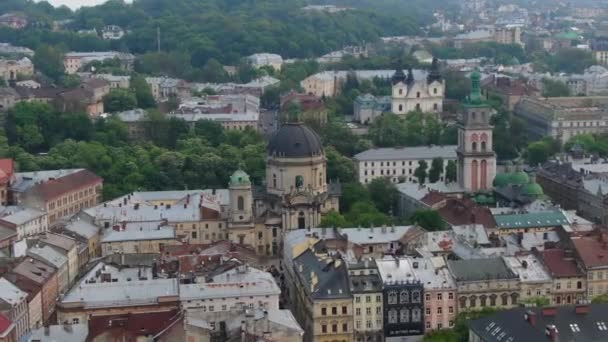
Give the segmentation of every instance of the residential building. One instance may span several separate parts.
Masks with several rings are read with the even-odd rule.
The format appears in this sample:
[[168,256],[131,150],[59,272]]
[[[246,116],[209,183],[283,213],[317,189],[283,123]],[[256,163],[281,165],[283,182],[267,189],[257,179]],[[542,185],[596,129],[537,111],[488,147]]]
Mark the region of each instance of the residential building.
[[18,339],[16,335],[15,324],[5,315],[0,313],[0,342],[17,342]]
[[[323,99],[313,95],[297,93],[293,91],[281,96],[280,101],[280,109],[284,119],[290,114],[290,106],[294,106],[298,109],[297,113],[299,121],[304,122],[314,123],[320,126],[327,124],[327,114],[328,112]],[[296,118],[288,118],[287,119],[293,120]]]
[[129,254],[146,253],[160,253],[165,245],[177,244],[176,228],[166,224],[166,221],[148,221],[146,222],[124,222],[113,226],[112,229],[106,229],[100,239],[101,247],[101,256],[107,256],[113,254],[121,254],[125,253]]
[[42,287],[34,281],[22,275],[14,273],[7,273],[2,276],[22,291],[27,293],[27,298],[28,320],[29,322],[27,330],[28,332],[41,327],[43,323],[42,308]]
[[80,271],[80,266],[78,250],[78,245],[75,239],[68,236],[54,233],[47,233],[46,234],[39,236],[36,240],[37,245],[42,246],[48,246],[67,258],[68,262],[68,274],[69,284],[73,284]]
[[466,47],[466,45],[484,42],[489,42],[494,39],[494,35],[491,29],[484,28],[458,34],[452,38],[453,46],[458,49],[462,49]]
[[92,78],[96,78],[104,80],[109,83],[110,89],[128,89],[130,86],[130,76],[119,75],[105,74],[90,74],[89,77]]
[[21,29],[25,28],[28,24],[28,18],[24,14],[18,13],[6,13],[1,15],[0,16],[0,27],[6,27],[14,29]]
[[77,239],[81,239],[88,244],[89,259],[101,256],[100,226],[99,227],[85,217],[87,215],[81,215],[84,217],[77,216],[73,217],[67,222],[63,228],[64,234],[71,236]]
[[100,177],[85,169],[72,169],[68,170],[60,170],[16,173],[16,182],[10,188],[15,203],[46,212],[48,216],[48,223],[51,227],[56,221],[63,217],[77,213],[81,210],[97,205],[101,198],[101,190],[103,181]]
[[147,133],[148,129],[149,120],[147,111],[143,109],[138,108],[113,114],[127,126],[128,134],[130,140],[137,141],[145,140],[148,135]]
[[14,160],[9,158],[0,159],[0,205],[7,206],[12,199],[9,192],[9,188],[13,185],[16,179],[15,172],[15,165]]
[[354,324],[354,341],[382,341],[384,335],[382,282],[378,273],[374,259],[363,258],[365,259],[354,263],[348,263],[348,270],[351,292],[353,296]]
[[397,213],[396,214],[401,217],[408,217],[418,209],[429,208],[434,205],[438,205],[437,201],[442,202],[445,196],[450,197],[461,198],[465,191],[456,183],[447,183],[443,182],[429,183],[421,185],[419,184],[406,182],[395,185],[398,191]]
[[0,313],[4,314],[8,318],[15,324],[15,333],[18,340],[24,337],[29,331],[29,323],[27,293],[21,290],[3,277],[0,280]]
[[35,209],[27,208],[17,208],[13,211],[5,212],[6,216],[0,217],[0,226],[11,229],[17,232],[19,240],[46,232],[48,229],[48,218],[46,212]]
[[62,92],[58,96],[56,100],[56,105],[59,110],[63,112],[72,111],[86,112],[90,117],[94,118],[104,114],[103,97],[110,92],[110,86],[108,82],[102,79],[92,78],[83,81],[80,87]]
[[[386,178],[390,180],[394,183],[414,183],[418,181],[414,173],[419,166],[420,162],[424,161],[430,169],[433,159],[440,158],[443,160],[443,170],[450,161],[457,162],[456,146],[422,146],[420,147],[386,148],[379,148],[367,150],[358,154],[353,157],[358,175],[359,183],[366,184],[377,178]],[[445,177],[445,171],[441,173],[439,181],[444,183]]]
[[[389,82],[396,71],[394,70],[365,70],[343,71],[332,71],[325,71],[314,74],[306,78],[299,83],[307,94],[314,95],[318,97],[332,97],[339,94],[343,85],[349,76],[354,77],[359,81],[376,79]],[[427,72],[422,70],[413,70],[412,73],[415,80],[423,80],[428,76]]]
[[37,285],[41,287],[41,300],[42,318],[41,325],[49,323],[55,312],[56,303],[59,296],[59,289],[58,284],[57,269],[42,262],[34,258],[26,258],[17,265],[12,271],[13,273],[31,280]]
[[266,53],[258,53],[245,57],[253,67],[258,68],[266,66],[272,67],[274,70],[279,71],[281,70],[283,63],[283,59],[280,55],[276,54]]
[[591,40],[591,49],[596,60],[599,64],[604,65],[608,65],[608,39],[605,37],[600,37]]
[[602,341],[608,339],[608,329],[604,329],[606,317],[608,313],[608,304],[582,304],[574,306],[535,308],[528,308],[524,307],[501,311],[469,322],[469,341],[474,342],[528,341],[548,341],[552,342],[563,341],[579,341],[583,342]]
[[520,290],[519,277],[509,269],[503,258],[495,258],[460,260],[448,260],[448,267],[456,282],[458,289],[458,310],[461,311],[479,310],[485,307],[502,309],[515,307],[519,305]]
[[154,270],[149,267],[116,267],[100,262],[83,277],[78,284],[68,291],[58,303],[57,321],[66,324],[78,324],[86,322],[99,316],[104,316],[121,314],[170,311],[179,308],[179,301],[178,280],[157,278]]
[[121,39],[125,35],[125,31],[119,26],[115,25],[107,25],[101,29],[101,35],[104,40],[116,40]]
[[598,296],[608,293],[608,280],[606,276],[606,271],[608,271],[608,261],[606,261],[608,257],[608,232],[598,230],[587,236],[573,237],[571,239],[575,254],[581,266],[583,271],[587,276],[587,299],[590,300]]
[[532,254],[517,254],[514,256],[508,256],[502,257],[510,270],[519,277],[520,283],[520,301],[524,303],[530,303],[539,298],[545,298],[551,301],[553,285],[553,280],[537,257]]
[[502,106],[510,111],[512,111],[523,96],[537,97],[541,95],[538,89],[522,80],[504,76],[491,75],[491,76],[484,79],[481,86],[482,88],[482,92],[486,99],[494,97],[500,98],[502,102]]
[[390,113],[392,109],[392,98],[389,96],[379,96],[377,97],[370,94],[359,95],[354,101],[353,120],[362,124],[370,124],[385,113]]
[[19,95],[13,88],[7,87],[0,87],[0,112],[4,112],[9,110],[10,109],[15,106],[19,99]]
[[28,77],[33,75],[34,71],[34,66],[31,60],[27,57],[22,57],[24,58],[18,60],[4,59],[0,59],[0,79],[3,79],[5,83],[13,82],[17,80],[19,76],[24,76]]
[[52,325],[45,327],[34,329],[26,342],[49,341],[59,341],[82,342],[88,341],[89,329],[87,324],[61,324],[59,325]]
[[15,46],[9,43],[0,43],[0,54],[5,55],[21,55],[31,57],[35,56],[34,55],[34,51],[28,48],[20,46]]
[[27,249],[27,257],[37,260],[47,265],[47,267],[54,267],[57,271],[58,291],[60,295],[64,293],[70,288],[70,279],[68,258],[56,250],[49,246],[39,247],[40,246],[35,246]]
[[139,341],[149,339],[152,335],[156,341],[161,341],[165,342],[174,341],[186,341],[185,336],[185,328],[183,323],[184,315],[177,309],[156,311],[107,315],[101,315],[92,317],[88,322],[89,333],[86,341],[102,341],[115,340],[126,341]]
[[458,182],[461,187],[474,192],[488,190],[491,188],[491,183],[496,174],[496,156],[493,149],[493,134],[492,127],[490,123],[491,110],[491,106],[483,100],[481,93],[480,82],[481,76],[477,68],[471,75],[471,91],[469,96],[465,101],[463,105],[464,109],[463,117],[458,127],[458,146],[457,151],[458,159],[457,163],[458,173]]
[[410,67],[406,76],[402,69],[398,69],[391,78],[392,86],[392,112],[398,115],[405,115],[413,111],[428,113],[441,113],[443,110],[443,102],[445,94],[445,81],[440,73],[437,58],[433,59],[431,68],[426,78],[417,78]]
[[564,143],[579,134],[600,134],[608,130],[608,115],[605,110],[605,106],[608,101],[608,97],[601,96],[585,97],[566,97],[544,98],[535,98],[524,96],[519,103],[515,106],[514,115],[526,122],[527,131],[530,138],[535,139],[548,136],[559,140]]
[[105,52],[69,52],[64,55],[64,66],[67,74],[74,74],[79,71],[90,62],[97,61],[103,62],[104,60],[113,59],[119,59],[121,66],[124,70],[132,70],[135,58],[132,54],[113,51],[107,51]]
[[219,274],[202,278],[198,277],[195,284],[180,284],[179,294],[182,310],[200,310],[204,312],[211,312],[231,311],[240,306],[251,309],[272,310],[279,310],[279,296],[282,292],[271,274],[245,265],[240,265],[235,268]]
[[551,248],[536,253],[551,276],[553,284],[551,294],[551,303],[555,305],[568,305],[582,302],[587,296],[586,276],[579,267],[574,257],[573,251],[560,248]]
[[190,87],[186,81],[180,79],[164,77],[146,77],[145,79],[147,84],[149,85],[152,93],[155,100],[161,102],[167,101],[171,98],[178,98],[178,99],[190,97],[191,90]]
[[562,210],[556,209],[554,210],[548,210],[529,212],[522,212],[521,210],[515,213],[511,213],[494,215],[494,218],[497,224],[498,233],[505,234],[536,232],[542,233],[550,231],[556,228],[569,223],[569,222]]
[[423,283],[414,274],[414,268],[419,266],[419,263],[408,258],[394,257],[387,257],[381,260],[376,260],[378,271],[383,284],[383,306],[384,328],[385,341],[389,342],[394,341],[401,341],[404,337],[411,336],[420,336],[425,334],[424,313],[425,308],[424,295],[425,297]]
[[303,341],[318,342],[336,339],[342,341],[353,342],[353,301],[349,283],[347,265],[339,258],[333,257],[324,252],[324,242],[319,242],[293,259],[292,281],[296,290],[289,294],[293,302],[294,314],[305,333]]
[[458,308],[457,301],[457,289],[456,284],[451,274],[448,269],[444,257],[439,257],[427,258],[412,258],[411,261],[414,267],[413,272],[416,278],[420,280],[424,288],[424,311],[425,333],[445,329],[453,328],[455,323]]
[[573,169],[572,164],[553,161],[549,161],[541,166],[536,173],[536,179],[539,185],[541,185],[546,195],[550,197],[553,201],[561,206],[564,210],[575,210],[579,208],[580,202],[578,199],[579,191],[582,180],[582,174]]

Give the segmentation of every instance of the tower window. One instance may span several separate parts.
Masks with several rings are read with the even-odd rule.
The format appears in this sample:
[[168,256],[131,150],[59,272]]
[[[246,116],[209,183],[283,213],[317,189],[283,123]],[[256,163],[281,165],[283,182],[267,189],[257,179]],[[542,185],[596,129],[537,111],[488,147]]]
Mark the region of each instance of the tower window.
[[438,110],[438,106],[437,103],[434,103],[433,105],[433,109],[436,110]]
[[398,107],[399,112],[402,112],[403,110],[403,105],[400,104]]
[[419,98],[420,98],[420,92],[417,92],[417,93],[416,97]]
[[434,94],[437,94],[438,93],[437,88],[434,88],[433,91]]
[[277,178],[276,174],[273,174],[273,188],[277,188]]
[[242,211],[243,209],[244,211],[244,200],[243,196],[238,196],[237,203],[238,210]]
[[399,95],[402,95],[403,93],[403,89],[400,88],[399,91]]
[[302,188],[303,186],[304,180],[303,176],[299,175],[295,177],[295,184],[296,188]]
[[481,149],[484,153],[486,150],[486,143],[487,142],[483,141],[481,143]]
[[472,142],[472,146],[471,144],[472,151],[477,151],[477,144],[476,142]]

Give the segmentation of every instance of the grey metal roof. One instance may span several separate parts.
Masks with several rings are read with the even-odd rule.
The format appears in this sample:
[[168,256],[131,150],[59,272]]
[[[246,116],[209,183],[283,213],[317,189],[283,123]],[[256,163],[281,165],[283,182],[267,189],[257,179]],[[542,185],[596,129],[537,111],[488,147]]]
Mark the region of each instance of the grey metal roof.
[[492,279],[517,279],[518,277],[508,268],[503,259],[498,257],[498,258],[477,259],[463,260],[448,260],[448,266],[456,281],[478,281]]
[[[300,278],[305,287],[304,289],[312,298],[321,299],[350,298],[350,286],[347,272],[346,265],[341,259],[335,259],[329,256],[325,257],[316,254],[312,250],[308,249],[294,260],[295,272]],[[323,241],[315,244],[315,248],[322,248]],[[314,274],[317,280],[316,284],[313,283],[312,276]]]
[[353,159],[358,161],[362,161],[407,160],[434,159],[432,158],[440,157],[447,160],[454,160],[457,158],[456,151],[457,146],[453,145],[446,146],[426,146],[412,147],[390,148],[383,148],[369,149],[354,156]]
[[320,137],[311,129],[299,123],[288,123],[277,131],[270,140],[267,149],[269,155],[285,158],[307,158],[323,154],[323,149]]

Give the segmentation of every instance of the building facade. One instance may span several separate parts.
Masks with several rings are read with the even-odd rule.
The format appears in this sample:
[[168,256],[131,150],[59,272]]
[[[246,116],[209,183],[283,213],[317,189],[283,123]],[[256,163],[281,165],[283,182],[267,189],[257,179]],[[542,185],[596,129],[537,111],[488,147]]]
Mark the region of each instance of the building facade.
[[410,67],[406,76],[402,69],[398,69],[392,77],[392,112],[398,115],[404,115],[410,112],[415,111],[427,113],[441,113],[443,110],[443,101],[445,93],[445,83],[439,71],[438,60],[433,58],[432,67],[426,79],[416,79]]

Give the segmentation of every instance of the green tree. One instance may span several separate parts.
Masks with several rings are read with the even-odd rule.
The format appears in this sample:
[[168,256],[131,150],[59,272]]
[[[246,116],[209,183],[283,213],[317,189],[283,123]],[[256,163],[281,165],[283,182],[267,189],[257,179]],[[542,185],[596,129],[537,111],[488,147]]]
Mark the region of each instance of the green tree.
[[137,104],[137,100],[135,95],[130,89],[116,88],[111,90],[108,94],[104,96],[103,100],[104,104],[104,109],[108,112],[118,112],[132,109],[136,108]]
[[376,226],[387,225],[392,223],[390,217],[384,214],[377,209],[372,202],[364,202],[360,201],[353,204],[350,210],[346,215],[347,222],[354,227],[358,226],[363,227],[371,227]]
[[[567,85],[563,82],[558,80],[553,80],[546,78],[542,78],[542,88],[543,86],[542,96],[547,97],[566,97],[571,95],[570,90]],[[577,93],[573,95],[578,95]]]
[[320,225],[320,227],[325,228],[347,228],[348,224],[344,216],[334,210],[330,210],[327,214],[323,216]]
[[436,210],[421,209],[414,212],[407,220],[411,223],[417,225],[429,231],[435,231],[444,230],[446,227],[446,223]]
[[214,59],[209,59],[204,66],[201,73],[202,79],[207,82],[215,83],[219,83],[224,82],[228,79],[228,75],[224,69],[221,63]]
[[446,166],[445,173],[445,179],[446,183],[450,183],[458,181],[457,180],[457,167],[456,163],[452,160],[449,160]]
[[64,74],[65,70],[63,62],[63,52],[57,47],[49,45],[42,45],[35,50],[33,62],[37,70],[41,72],[55,81],[59,81]]
[[376,208],[385,214],[391,214],[397,199],[398,192],[395,186],[390,179],[386,178],[374,178],[367,186],[370,196],[370,197]]
[[439,157],[432,159],[431,167],[428,174],[429,180],[430,183],[434,183],[438,181],[443,173],[444,173],[444,163],[443,158]]
[[342,155],[334,148],[334,147],[330,146],[325,149],[325,153],[327,160],[327,179],[331,181],[332,180],[340,180],[340,182],[344,182],[348,183],[357,181],[355,167],[352,160]]
[[414,172],[414,176],[418,179],[418,183],[420,184],[424,184],[427,177],[427,171],[428,165],[425,160],[420,160],[417,167]]
[[150,87],[148,83],[146,82],[144,77],[138,74],[136,74],[131,77],[130,83],[130,87],[135,95],[136,101],[139,108],[147,109],[156,107],[156,102],[154,98]]
[[353,182],[349,183],[342,183],[342,194],[340,200],[340,211],[344,213],[348,212],[354,203],[361,201],[366,202],[371,202],[370,194],[367,188],[358,182]]
[[593,304],[608,304],[608,294],[603,294],[593,298],[591,302]]

